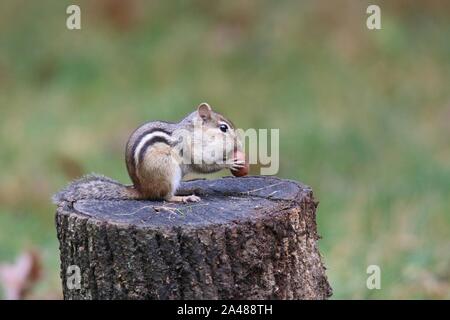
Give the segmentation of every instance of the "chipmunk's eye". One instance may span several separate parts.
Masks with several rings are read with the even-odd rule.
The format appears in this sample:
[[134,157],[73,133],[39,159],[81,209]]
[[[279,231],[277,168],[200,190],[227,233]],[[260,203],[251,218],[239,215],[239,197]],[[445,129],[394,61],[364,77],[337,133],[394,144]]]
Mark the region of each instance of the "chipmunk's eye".
[[226,132],[228,131],[228,126],[225,124],[221,124],[219,128],[220,128],[221,131],[225,133]]

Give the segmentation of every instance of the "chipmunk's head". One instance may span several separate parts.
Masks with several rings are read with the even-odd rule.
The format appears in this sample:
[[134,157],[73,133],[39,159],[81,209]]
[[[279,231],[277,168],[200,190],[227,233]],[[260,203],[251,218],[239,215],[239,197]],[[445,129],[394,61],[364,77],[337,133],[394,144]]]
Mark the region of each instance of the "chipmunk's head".
[[203,166],[199,171],[206,172],[210,172],[217,171],[223,168],[230,168],[238,153],[241,161],[245,161],[245,157],[242,151],[242,143],[233,123],[220,114],[216,112],[206,103],[201,103],[192,115],[192,122],[194,125],[194,131],[193,140],[194,144],[193,148],[194,154],[194,158],[197,163],[200,161]]

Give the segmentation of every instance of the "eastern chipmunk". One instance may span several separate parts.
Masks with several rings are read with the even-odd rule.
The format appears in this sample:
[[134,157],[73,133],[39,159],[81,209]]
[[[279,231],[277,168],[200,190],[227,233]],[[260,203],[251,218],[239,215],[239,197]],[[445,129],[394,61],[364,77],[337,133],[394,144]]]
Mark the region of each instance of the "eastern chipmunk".
[[201,200],[197,195],[181,196],[175,194],[182,178],[189,173],[213,173],[228,167],[236,177],[248,174],[248,168],[239,138],[232,123],[221,115],[213,111],[207,103],[201,103],[196,110],[177,123],[157,121],[145,123],[132,133],[126,146],[126,166],[133,185],[127,186],[106,177],[92,174],[73,182],[60,192],[53,196],[53,201],[57,204],[64,201],[72,202],[83,199],[142,199],[165,200],[171,202],[197,202]]

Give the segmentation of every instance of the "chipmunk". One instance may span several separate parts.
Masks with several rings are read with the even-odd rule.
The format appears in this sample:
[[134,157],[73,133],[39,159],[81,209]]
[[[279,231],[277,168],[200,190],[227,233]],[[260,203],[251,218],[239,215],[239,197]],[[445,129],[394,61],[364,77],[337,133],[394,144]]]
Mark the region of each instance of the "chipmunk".
[[201,103],[196,110],[177,123],[172,123],[159,121],[147,122],[134,131],[127,142],[125,156],[127,170],[134,185],[125,185],[104,176],[91,174],[73,182],[64,189],[53,196],[53,200],[56,204],[86,199],[110,200],[117,199],[125,200],[131,199],[165,200],[169,202],[199,202],[200,198],[194,194],[186,196],[175,195],[183,177],[189,173],[213,173],[228,167],[235,176],[241,176],[248,173],[248,165],[245,159],[245,155],[242,151],[242,145],[232,122],[213,110],[207,103]]

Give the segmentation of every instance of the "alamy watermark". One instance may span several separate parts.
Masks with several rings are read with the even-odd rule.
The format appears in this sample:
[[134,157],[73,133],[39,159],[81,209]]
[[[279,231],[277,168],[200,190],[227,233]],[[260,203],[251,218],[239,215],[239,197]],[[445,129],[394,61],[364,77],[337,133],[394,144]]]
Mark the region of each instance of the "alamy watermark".
[[380,30],[381,28],[381,10],[379,6],[377,5],[369,5],[366,10],[366,14],[370,14],[366,21],[366,25],[369,30]]
[[77,290],[81,289],[81,271],[79,266],[75,265],[71,265],[67,267],[66,274],[66,285],[69,290]]
[[[80,6],[72,4],[67,7],[66,12],[69,15],[66,19],[66,25],[67,29],[72,30],[81,30],[81,10]],[[372,4],[367,7],[366,12],[369,15],[366,21],[366,25],[369,30],[381,30],[381,8],[377,5]]]
[[369,265],[366,270],[366,273],[369,274],[369,275],[366,281],[366,286],[369,290],[373,290],[375,289],[380,290],[381,288],[381,270],[379,266],[377,265]]
[[[192,132],[180,133],[178,137],[183,142],[177,145],[183,149],[181,162],[184,164],[208,164],[221,165],[225,167],[237,159],[233,159],[233,150],[242,150],[246,155],[248,165],[258,165],[260,175],[277,175],[279,168],[279,161],[280,157],[279,150],[279,129],[259,129],[251,128],[246,130],[238,129],[234,130],[239,139],[235,139],[227,135],[219,135],[206,131],[214,129],[196,128],[193,135]],[[66,27],[70,30],[81,30],[81,9],[79,5],[72,4],[67,7],[66,12],[67,16],[66,21]],[[369,5],[366,10],[367,16],[366,25],[369,30],[377,30],[381,29],[381,8],[377,5]],[[214,136],[214,141],[209,141],[212,143],[205,143],[205,136],[207,140]]]
[[80,30],[81,28],[81,8],[77,5],[69,5],[66,10],[66,13],[69,15],[66,20],[66,25],[67,29],[72,30]]

